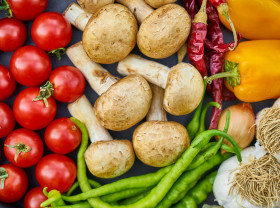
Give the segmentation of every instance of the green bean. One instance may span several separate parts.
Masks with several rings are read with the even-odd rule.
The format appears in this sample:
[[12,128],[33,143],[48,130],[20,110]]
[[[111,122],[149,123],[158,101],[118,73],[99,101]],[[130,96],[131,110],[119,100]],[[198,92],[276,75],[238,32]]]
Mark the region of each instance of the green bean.
[[190,141],[192,141],[197,133],[198,130],[200,126],[200,118],[203,102],[206,88],[207,84],[206,80],[204,78],[204,91],[203,96],[198,107],[197,107],[193,117],[192,119],[187,126],[187,129],[189,136]]
[[198,183],[195,187],[190,190],[187,194],[174,208],[197,208],[199,204],[201,204],[205,199],[206,201],[207,196],[213,189],[213,185],[215,178],[217,174],[217,171],[215,171],[210,174],[204,179]]
[[173,204],[180,200],[185,196],[183,195],[179,195],[183,192],[187,192],[192,188],[191,184],[194,183],[193,186],[195,185],[197,181],[201,178],[204,173],[216,166],[220,164],[223,160],[224,159],[222,155],[219,152],[215,155],[198,167],[192,170],[186,172],[181,175],[181,176],[172,187],[165,197],[164,198],[156,207],[157,208],[164,208],[169,207]]
[[[79,186],[79,184],[77,180],[68,191],[66,194],[66,196],[70,196]],[[92,188],[96,188],[101,187],[101,184],[91,179],[88,179],[88,181]]]
[[88,202],[81,202],[79,203],[70,205],[60,206],[56,206],[56,208],[92,208]]
[[135,203],[141,199],[145,197],[149,194],[150,190],[148,191],[147,191],[141,194],[137,195],[133,197],[127,198],[127,199],[120,202],[119,204],[122,205],[126,205]]
[[[98,208],[149,208],[154,207],[162,200],[173,185],[181,175],[187,168],[203,146],[207,144],[211,138],[215,135],[221,136],[227,139],[232,143],[235,148],[237,145],[233,139],[227,134],[221,131],[217,130],[208,130],[201,133],[195,138],[190,146],[182,155],[172,167],[170,171],[163,177],[156,187],[151,190],[151,191],[147,196],[133,204],[126,205],[112,206],[110,204],[106,203],[99,199],[92,198],[90,202],[91,206]],[[91,198],[90,192],[82,193],[87,197]],[[241,160],[241,155],[239,151],[236,156]],[[145,183],[145,181],[142,182]]]
[[47,188],[46,186],[43,190],[44,195],[48,197],[48,199],[40,204],[40,207],[45,207],[49,205],[54,206],[58,206],[65,205],[64,201],[61,198],[61,194],[60,192],[56,190],[51,190],[48,194],[47,189]]

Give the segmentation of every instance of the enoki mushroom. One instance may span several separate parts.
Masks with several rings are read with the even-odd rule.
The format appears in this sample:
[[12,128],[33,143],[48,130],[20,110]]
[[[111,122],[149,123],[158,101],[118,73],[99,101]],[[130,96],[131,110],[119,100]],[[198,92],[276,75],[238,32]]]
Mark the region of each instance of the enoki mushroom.
[[272,154],[280,152],[280,107],[278,106],[268,108],[260,120],[259,124],[257,128],[257,139],[263,147],[264,150]]
[[229,191],[229,194],[232,194],[235,190],[235,194],[241,196],[242,201],[245,199],[255,206],[261,206],[270,208],[276,205],[274,203],[278,203],[280,195],[280,165],[275,157],[269,154],[267,154],[262,157],[254,160],[249,164],[239,166],[239,167],[233,171],[237,171],[233,178],[232,185]]

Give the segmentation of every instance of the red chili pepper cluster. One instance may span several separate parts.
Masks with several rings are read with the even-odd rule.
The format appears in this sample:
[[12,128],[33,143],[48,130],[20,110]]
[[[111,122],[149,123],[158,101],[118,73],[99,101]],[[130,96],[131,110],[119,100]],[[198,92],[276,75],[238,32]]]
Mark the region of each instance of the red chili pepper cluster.
[[[223,4],[227,4],[225,0],[210,0],[207,3],[206,10],[204,7],[204,0],[199,0],[199,2],[195,0],[186,0],[183,2],[185,8],[189,13],[191,17],[194,17],[192,25],[191,33],[189,37],[188,44],[188,54],[190,62],[198,69],[203,77],[207,75],[213,75],[222,72],[223,67],[224,63],[224,56],[227,51],[234,49],[241,39],[241,35],[237,32],[236,41],[229,43],[224,43],[223,35],[220,26],[219,18],[218,13],[216,8]],[[222,79],[218,79],[213,81],[212,85],[208,87],[209,92],[210,90],[214,101],[219,103],[222,107],[222,100],[228,101],[236,99],[233,93],[232,93],[225,88]],[[221,109],[214,108],[212,115],[210,127],[208,128],[213,129],[217,128],[218,120],[221,113]],[[201,10],[196,14],[199,3],[201,4]],[[205,13],[202,11],[205,9]]]

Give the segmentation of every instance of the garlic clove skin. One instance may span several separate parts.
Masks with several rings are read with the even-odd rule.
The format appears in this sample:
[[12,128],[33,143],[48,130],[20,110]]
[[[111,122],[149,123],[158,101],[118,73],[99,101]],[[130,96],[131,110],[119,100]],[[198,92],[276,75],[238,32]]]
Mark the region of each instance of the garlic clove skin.
[[[231,184],[230,184],[233,179],[234,175],[236,171],[232,171],[235,169],[239,166],[239,163],[236,156],[234,156],[223,162],[219,169],[213,185],[213,192],[215,197],[219,204],[225,208],[261,208],[256,206],[255,206],[250,203],[245,199],[241,202],[241,200],[240,196],[235,197],[234,193],[233,191],[233,195],[228,195],[230,190]],[[249,147],[245,149],[241,152],[241,153],[243,161],[242,162],[243,164],[247,164],[251,162],[255,157],[259,158],[266,154],[263,150],[260,151],[254,147]]]

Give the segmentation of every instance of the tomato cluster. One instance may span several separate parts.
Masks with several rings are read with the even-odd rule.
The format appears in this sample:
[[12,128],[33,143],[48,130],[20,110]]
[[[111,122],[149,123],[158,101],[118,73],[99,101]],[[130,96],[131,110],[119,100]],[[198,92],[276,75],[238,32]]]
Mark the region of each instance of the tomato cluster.
[[[15,18],[6,18],[0,19],[0,51],[7,52],[13,52],[10,62],[10,69],[0,64],[0,137],[4,142],[4,155],[11,163],[0,165],[1,182],[0,187],[0,202],[11,203],[18,201],[25,195],[24,202],[24,208],[40,207],[41,202],[47,199],[43,192],[43,187],[48,187],[48,191],[54,189],[64,193],[70,188],[76,177],[76,166],[73,160],[63,154],[69,154],[78,147],[81,141],[81,132],[74,122],[67,118],[55,118],[57,111],[57,102],[69,103],[74,101],[84,93],[85,87],[85,79],[81,72],[73,66],[63,66],[53,69],[51,60],[47,54],[53,53],[60,57],[59,52],[68,45],[72,37],[72,29],[70,24],[61,14],[54,12],[44,12],[49,0],[8,0],[2,2],[6,4],[8,12]],[[39,186],[32,189],[26,194],[28,186],[28,178],[24,169],[36,165],[35,175]],[[28,35],[25,25],[22,21],[34,20],[30,33],[36,46],[30,45],[23,46]],[[44,139],[46,146],[54,153],[43,156],[45,147],[42,139],[36,131],[45,129]],[[14,100],[12,106],[8,105],[6,101]],[[16,99],[9,99],[14,95]],[[15,95],[20,89],[24,89]]]

